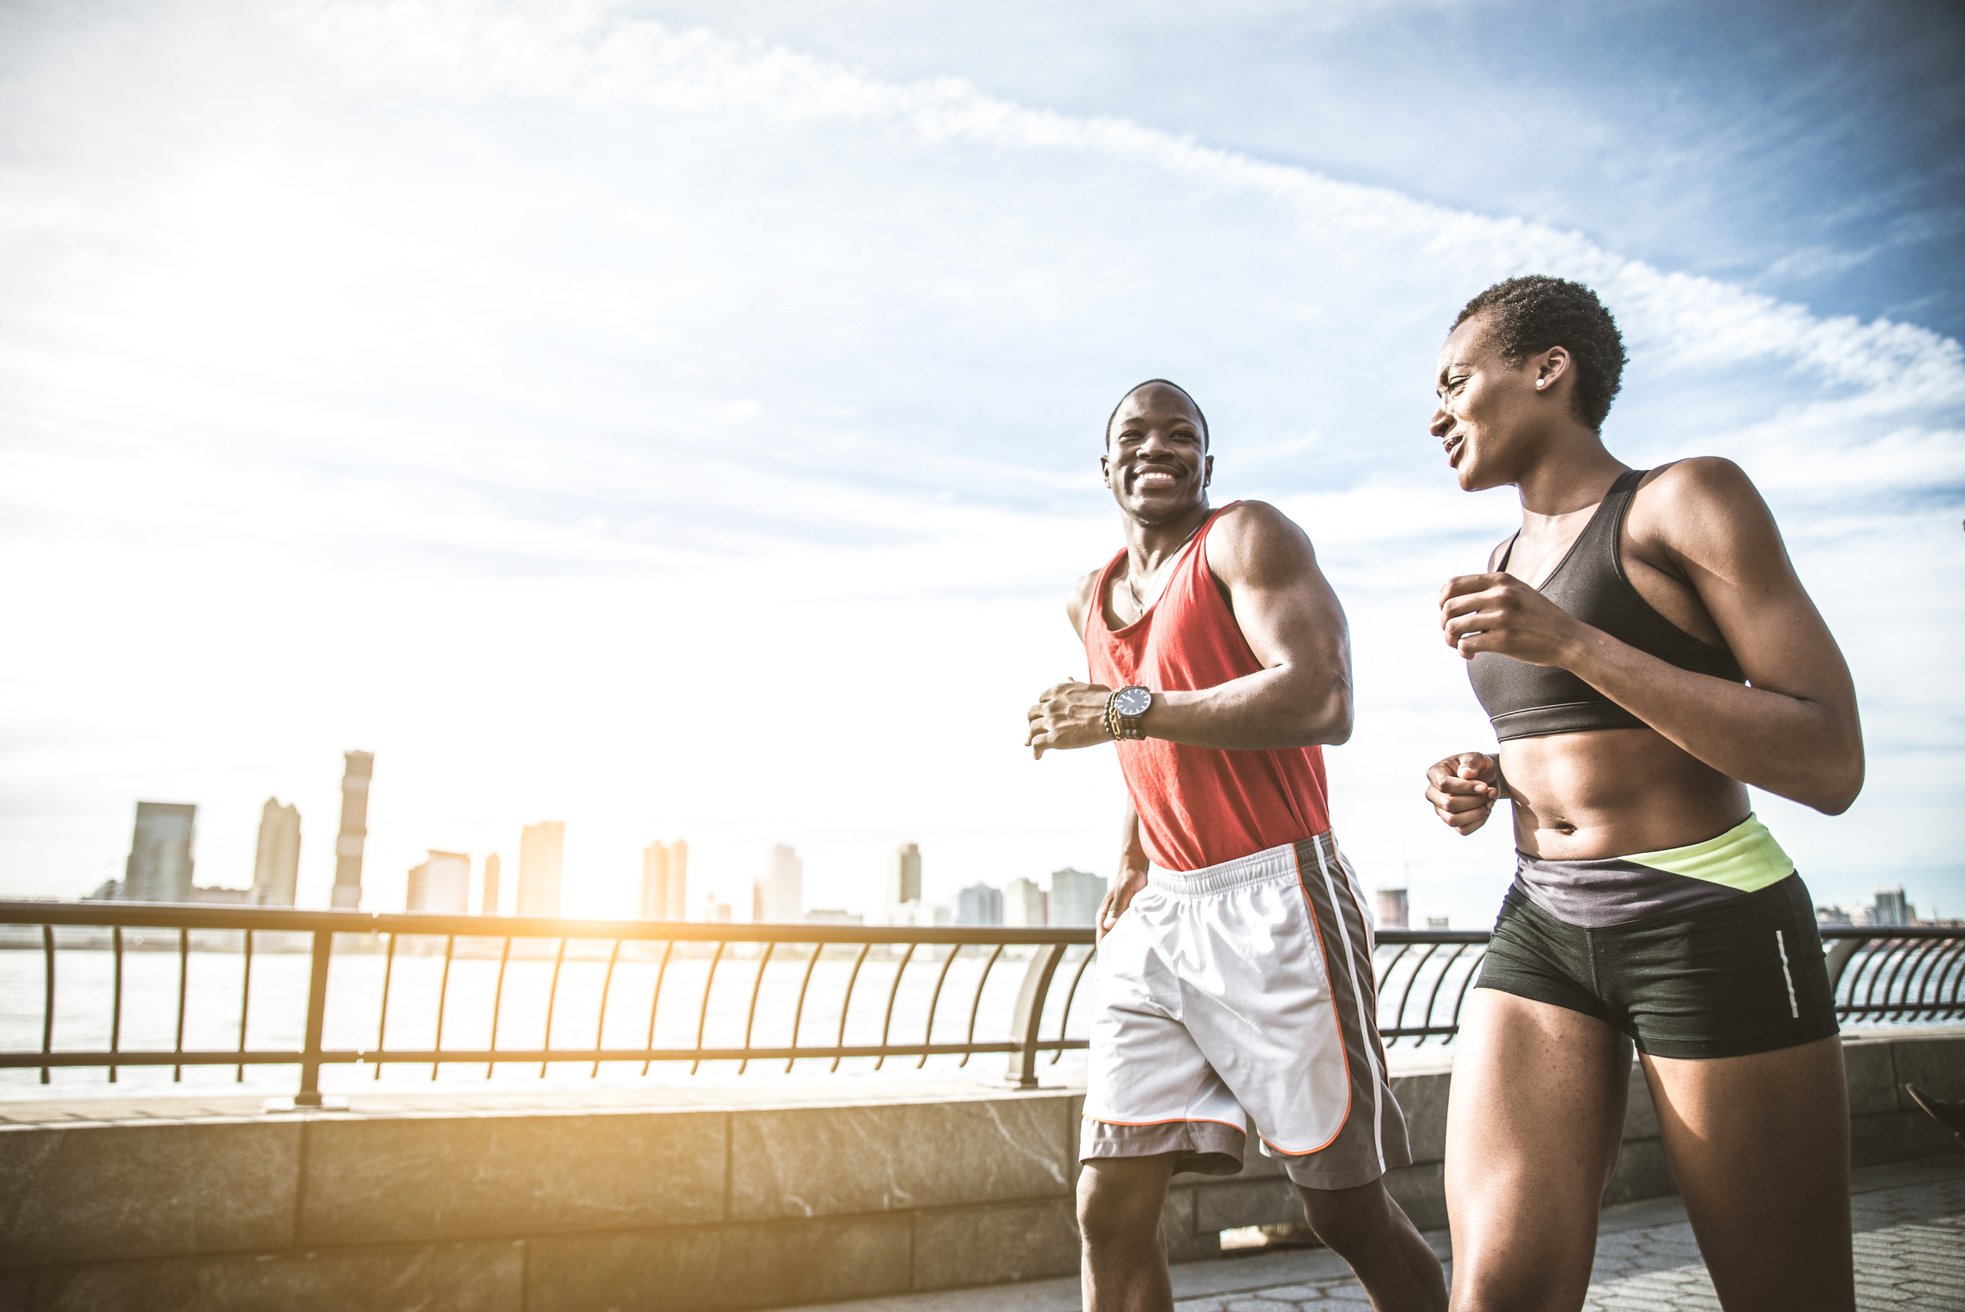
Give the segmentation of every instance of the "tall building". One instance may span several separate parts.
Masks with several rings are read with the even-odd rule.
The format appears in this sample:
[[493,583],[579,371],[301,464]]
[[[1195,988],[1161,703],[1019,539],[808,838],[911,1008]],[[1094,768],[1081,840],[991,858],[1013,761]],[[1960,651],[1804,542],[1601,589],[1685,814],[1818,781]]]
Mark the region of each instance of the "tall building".
[[679,839],[670,845],[657,841],[644,848],[642,882],[642,919],[679,922],[687,919],[687,843]]
[[962,890],[958,895],[957,924],[967,926],[996,926],[1003,924],[1004,899],[1001,891],[986,884],[979,883]]
[[342,783],[342,805],[339,830],[336,843],[336,871],[331,903],[337,909],[357,909],[361,901],[361,884],[369,790],[373,764],[373,753],[351,751],[344,754],[345,767]]
[[192,900],[193,864],[192,849],[195,836],[196,805],[138,801],[131,849],[127,862],[121,897],[127,900],[154,902],[188,902]]
[[1376,926],[1381,929],[1404,929],[1409,927],[1408,889],[1403,888],[1379,889],[1376,894]]
[[468,855],[430,849],[425,861],[410,870],[408,877],[406,909],[411,912],[426,912],[460,916],[468,914],[471,861]]
[[556,917],[560,915],[562,867],[565,825],[563,821],[543,821],[524,828],[522,832],[517,891],[516,914],[520,916]]
[[1002,897],[1002,923],[1012,927],[1041,927],[1048,923],[1048,900],[1043,890],[1032,880],[1020,877],[1010,882]]
[[1050,903],[1050,923],[1061,926],[1079,926],[1094,925],[1108,888],[1108,882],[1105,878],[1072,868],[1063,868],[1052,873],[1051,880]]
[[484,863],[481,914],[488,916],[495,916],[499,914],[501,867],[500,857],[495,853],[487,856]]
[[1902,926],[1912,924],[1915,920],[1914,907],[1908,902],[1905,889],[1901,886],[1880,888],[1876,890],[1870,923],[1879,926]]
[[803,862],[791,845],[780,843],[773,846],[767,856],[763,870],[754,886],[753,907],[753,921],[760,923],[795,923],[801,920],[803,911]]
[[920,902],[922,895],[922,860],[918,844],[910,842],[902,845],[896,850],[888,890],[889,905],[895,909],[910,907]]
[[264,805],[258,836],[251,901],[257,905],[294,906],[296,901],[297,872],[300,841],[300,817],[296,806],[280,804],[277,797],[270,797]]

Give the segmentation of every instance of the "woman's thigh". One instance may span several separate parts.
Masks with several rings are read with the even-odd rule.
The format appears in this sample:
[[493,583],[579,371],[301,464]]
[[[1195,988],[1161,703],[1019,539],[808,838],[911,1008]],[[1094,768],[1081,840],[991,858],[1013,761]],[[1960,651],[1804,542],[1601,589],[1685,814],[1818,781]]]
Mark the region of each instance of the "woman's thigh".
[[1722,1305],[1727,1309],[1844,1310],[1853,1306],[1849,1173],[1849,1114],[1840,1040],[1832,1037],[1799,1046],[1745,1056],[1699,1059],[1643,1058],[1665,1150]]
[[1622,1034],[1594,1016],[1484,987],[1471,993],[1456,1046],[1446,1136],[1445,1177],[1453,1250],[1453,1307],[1579,1307],[1588,1289],[1601,1197],[1617,1158],[1631,1067],[1631,1048]]

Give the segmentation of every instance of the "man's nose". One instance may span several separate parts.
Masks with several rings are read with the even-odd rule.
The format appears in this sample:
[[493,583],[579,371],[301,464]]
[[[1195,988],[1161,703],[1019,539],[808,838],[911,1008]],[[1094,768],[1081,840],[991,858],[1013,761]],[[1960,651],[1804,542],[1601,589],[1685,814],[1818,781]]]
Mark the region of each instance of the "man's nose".
[[1429,431],[1435,438],[1443,438],[1450,429],[1453,422],[1452,418],[1442,405],[1437,407],[1429,425]]

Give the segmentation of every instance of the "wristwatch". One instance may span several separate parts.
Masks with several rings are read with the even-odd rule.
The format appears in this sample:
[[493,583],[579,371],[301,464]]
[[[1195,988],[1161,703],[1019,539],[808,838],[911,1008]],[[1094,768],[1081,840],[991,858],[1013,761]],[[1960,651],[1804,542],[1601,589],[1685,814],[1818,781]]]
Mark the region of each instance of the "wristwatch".
[[1151,690],[1139,685],[1132,685],[1115,691],[1109,698],[1107,708],[1107,727],[1113,737],[1136,740],[1144,737],[1142,719],[1154,703]]

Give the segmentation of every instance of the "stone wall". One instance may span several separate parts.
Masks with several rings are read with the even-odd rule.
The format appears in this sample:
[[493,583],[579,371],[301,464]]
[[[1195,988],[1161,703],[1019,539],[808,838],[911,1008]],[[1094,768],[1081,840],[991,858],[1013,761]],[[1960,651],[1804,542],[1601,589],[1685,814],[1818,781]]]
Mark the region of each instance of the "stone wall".
[[[531,1312],[753,1308],[1066,1275],[1077,1267],[1072,1191],[1080,1097],[1069,1089],[1016,1093],[972,1087],[844,1105],[689,1107],[655,1110],[498,1111],[400,1110],[0,1127],[0,1309],[490,1309]],[[1965,1030],[1912,1038],[1848,1040],[1853,1152],[1859,1166],[1953,1150],[1957,1146],[1900,1095],[1905,1079],[1953,1094],[1965,1089]],[[1222,1229],[1294,1220],[1296,1201],[1271,1160],[1255,1156],[1237,1178],[1181,1177],[1165,1209],[1169,1249],[1178,1261],[1215,1253]],[[1440,1159],[1448,1075],[1442,1070],[1397,1076],[1419,1162],[1392,1175],[1391,1189],[1422,1228],[1444,1225]],[[1648,1097],[1636,1073],[1612,1202],[1671,1193]]]

